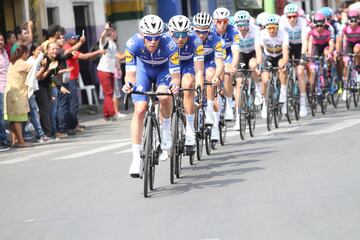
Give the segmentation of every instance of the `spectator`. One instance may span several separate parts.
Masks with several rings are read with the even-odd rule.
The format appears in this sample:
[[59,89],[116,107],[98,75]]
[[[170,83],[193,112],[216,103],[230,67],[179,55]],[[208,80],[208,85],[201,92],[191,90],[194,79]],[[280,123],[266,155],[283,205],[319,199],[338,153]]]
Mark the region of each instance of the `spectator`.
[[14,31],[17,40],[16,41],[13,45],[11,49],[11,58],[19,46],[24,46],[29,47],[29,45],[31,45],[33,39],[33,35],[32,31],[33,23],[32,21],[27,21],[29,22],[24,23],[22,27],[16,27]]
[[40,63],[43,58],[44,54],[43,54],[41,46],[36,43],[34,43],[31,48],[31,56],[25,61],[33,66],[27,76],[26,83],[28,87],[28,97],[30,110],[29,115],[30,121],[34,128],[37,135],[38,142],[44,142],[49,141],[43,130],[40,123],[39,110],[35,97],[34,93],[38,92],[39,87],[38,82],[39,74],[38,76],[38,71],[40,68]]
[[7,142],[7,138],[3,116],[4,102],[4,92],[6,87],[7,79],[7,74],[9,65],[9,61],[8,56],[4,48],[4,37],[2,33],[0,33],[0,151],[4,151],[9,150],[8,144]]
[[[65,131],[76,132],[82,132],[85,130],[79,126],[78,116],[79,106],[78,91],[79,93],[79,83],[78,81],[80,72],[80,68],[79,64],[78,59],[87,60],[97,56],[105,53],[105,50],[100,49],[94,52],[84,53],[78,51],[72,51],[73,56],[66,61],[68,67],[72,68],[68,76],[68,88],[70,92],[70,95],[68,99],[67,98],[68,102],[64,102],[67,100],[63,98],[64,101],[61,103],[61,108],[59,112],[61,116],[65,119],[66,126],[61,129],[61,132]],[[79,36],[74,33],[66,33],[65,36],[65,42],[64,49],[67,50],[73,47],[78,44],[78,40]],[[80,38],[81,43],[86,41],[85,35]]]
[[41,65],[42,65],[39,71],[39,91],[37,92],[36,99],[39,108],[40,114],[40,121],[44,131],[46,135],[52,139],[57,139],[52,133],[51,124],[51,85],[55,84],[58,89],[63,93],[69,93],[68,91],[56,77],[60,73],[66,72],[72,69],[60,69],[59,62],[64,59],[71,57],[71,53],[67,55],[58,54],[58,46],[56,42],[48,42],[46,53]]
[[121,81],[122,73],[121,69],[120,64],[118,61],[116,64],[116,70],[114,74],[114,95],[113,100],[115,115],[118,120],[127,116],[126,114],[120,113],[119,108],[119,100],[121,97],[122,82]]
[[5,37],[6,43],[4,48],[5,48],[8,55],[10,61],[10,57],[11,49],[13,45],[16,41],[16,37],[14,32],[12,31],[7,31],[5,35]]
[[115,120],[118,118],[115,114],[113,101],[114,89],[114,74],[116,70],[116,64],[117,58],[120,58],[120,56],[117,52],[117,47],[115,41],[117,37],[117,32],[113,24],[107,22],[105,28],[102,33],[99,41],[99,45],[100,49],[105,49],[108,51],[101,58],[98,65],[97,70],[98,78],[102,87],[103,91],[104,99],[103,112],[103,116],[106,121],[111,119]]
[[28,118],[29,106],[27,94],[28,87],[25,85],[26,77],[32,66],[32,65],[25,62],[29,55],[27,47],[22,45],[19,45],[11,59],[7,75],[8,80],[6,85],[4,97],[4,119],[10,122],[10,129],[12,137],[12,142],[13,146],[18,147],[27,147],[31,145],[31,144],[25,142],[23,137],[22,130],[22,122],[27,122]]

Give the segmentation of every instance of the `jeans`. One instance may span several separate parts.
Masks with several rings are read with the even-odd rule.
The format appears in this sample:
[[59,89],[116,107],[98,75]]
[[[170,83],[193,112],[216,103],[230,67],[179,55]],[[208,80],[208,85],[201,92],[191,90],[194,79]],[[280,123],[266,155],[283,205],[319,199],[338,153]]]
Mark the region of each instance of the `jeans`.
[[50,88],[45,86],[39,85],[39,89],[36,93],[36,99],[39,109],[40,119],[41,125],[46,135],[49,137],[51,136],[51,117],[50,119],[51,111],[51,90]]
[[5,131],[4,114],[3,110],[4,108],[4,94],[2,93],[0,93],[0,141],[3,142],[1,141],[6,141],[7,139],[6,131]]
[[38,106],[35,99],[35,95],[32,95],[29,99],[29,104],[30,108],[29,117],[30,121],[34,128],[36,132],[38,138],[43,137],[45,134],[41,126],[40,122],[39,111]]
[[78,92],[79,94],[78,80],[71,80],[67,83],[63,83],[63,86],[71,92],[68,94],[64,94],[60,93],[58,99],[58,105],[59,109],[58,110],[59,132],[65,133],[68,130],[72,130],[76,128],[78,124],[79,101]]
[[51,90],[51,117],[50,115],[51,121],[51,131],[52,135],[55,135],[57,131],[57,123],[56,119],[58,104],[57,98],[58,96],[58,89],[56,87],[52,87]]

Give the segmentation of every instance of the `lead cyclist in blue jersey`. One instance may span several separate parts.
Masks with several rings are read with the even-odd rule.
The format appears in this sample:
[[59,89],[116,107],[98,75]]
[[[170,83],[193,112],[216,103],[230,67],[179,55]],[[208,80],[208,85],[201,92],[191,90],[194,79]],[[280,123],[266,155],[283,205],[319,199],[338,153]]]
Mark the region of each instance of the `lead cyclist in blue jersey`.
[[[180,77],[179,53],[176,44],[171,37],[163,34],[164,24],[161,18],[155,15],[147,15],[141,19],[139,25],[140,33],[134,35],[126,42],[126,69],[125,84],[122,91],[129,93],[134,90],[141,91],[147,91],[151,89],[152,81],[156,83],[158,92],[165,92],[170,91],[175,94],[179,91]],[[133,158],[129,172],[130,176],[136,178],[140,177],[142,166],[142,161],[140,155],[140,147],[143,128],[143,123],[147,107],[147,97],[142,95],[132,95],[135,108],[131,124],[131,131]],[[171,147],[171,128],[172,98],[168,96],[158,97],[160,104],[160,113],[162,121],[162,150],[169,150]]]
[[[202,42],[204,49],[204,59],[205,77],[207,81],[213,83],[213,85],[219,85],[220,81],[220,77],[223,73],[224,69],[223,56],[225,50],[223,40],[213,32],[210,31],[212,23],[212,17],[208,13],[204,12],[200,12],[193,17],[193,21],[194,33],[199,37]],[[218,107],[214,107],[214,88],[210,86],[211,87],[207,87],[207,107],[205,113],[206,117],[205,122],[213,125],[212,130],[211,136],[211,140],[219,141],[219,120],[220,116]]]
[[[204,80],[204,50],[202,42],[195,34],[189,34],[191,22],[186,16],[180,15],[176,15],[171,18],[168,23],[169,33],[172,37],[178,46],[180,55],[181,83],[181,87],[186,89],[193,88],[196,86],[203,86]],[[184,97],[183,101],[187,124],[186,123],[185,146],[195,146],[194,117],[195,108],[194,99],[194,91],[184,91]]]

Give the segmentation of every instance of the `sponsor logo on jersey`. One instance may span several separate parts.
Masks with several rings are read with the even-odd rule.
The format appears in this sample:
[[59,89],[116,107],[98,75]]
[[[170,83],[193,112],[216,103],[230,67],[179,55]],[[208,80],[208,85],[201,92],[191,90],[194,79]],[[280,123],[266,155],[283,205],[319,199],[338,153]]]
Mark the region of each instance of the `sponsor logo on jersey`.
[[133,56],[127,49],[125,52],[125,59],[126,63],[129,63],[133,61]]
[[239,43],[240,42],[240,38],[238,34],[234,35],[234,36],[233,40],[234,38],[234,42]]
[[179,54],[178,52],[175,52],[170,58],[171,63],[175,65],[179,65],[180,61]]
[[204,55],[204,49],[203,45],[199,45],[196,49],[195,51],[196,55]]
[[222,42],[220,41],[216,44],[215,49],[215,51],[219,51],[217,52],[223,51],[222,46]]

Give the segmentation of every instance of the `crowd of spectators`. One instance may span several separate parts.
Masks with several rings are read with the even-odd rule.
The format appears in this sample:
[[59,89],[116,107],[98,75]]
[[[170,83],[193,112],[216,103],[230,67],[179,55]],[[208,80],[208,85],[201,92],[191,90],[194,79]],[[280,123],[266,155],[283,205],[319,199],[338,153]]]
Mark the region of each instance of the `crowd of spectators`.
[[97,68],[97,74],[101,88],[100,95],[104,96],[103,116],[106,121],[119,119],[127,115],[120,114],[117,98],[119,98],[121,86],[119,80],[121,73],[119,61],[124,59],[124,55],[119,53],[116,45],[117,31],[111,23],[107,23],[99,39],[99,49],[84,53],[78,50],[87,41],[84,32],[81,37],[73,32],[66,33],[65,29],[58,25],[49,26],[46,39],[43,43],[33,42],[33,24],[30,20],[21,26],[15,27],[14,31],[0,33],[0,151],[6,151],[13,147],[31,147],[35,141],[44,143],[56,140],[85,131],[85,127],[79,124],[79,100],[80,94],[79,83],[80,69],[79,60],[88,60],[96,57],[100,58]]

